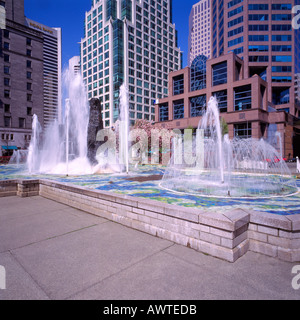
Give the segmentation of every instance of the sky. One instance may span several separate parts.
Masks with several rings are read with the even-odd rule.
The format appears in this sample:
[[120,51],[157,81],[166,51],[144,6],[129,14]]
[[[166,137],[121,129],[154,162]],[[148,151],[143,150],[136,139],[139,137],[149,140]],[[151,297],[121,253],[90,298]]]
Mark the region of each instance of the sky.
[[[90,10],[92,1],[88,0],[24,0],[25,8],[25,16],[30,19],[50,27],[62,27],[62,65],[63,69],[67,67],[69,59],[76,55],[80,55],[79,44],[83,36],[85,12]],[[178,44],[183,54],[183,67],[186,67],[187,64],[189,17],[192,6],[200,0],[173,0],[173,21],[178,31]]]

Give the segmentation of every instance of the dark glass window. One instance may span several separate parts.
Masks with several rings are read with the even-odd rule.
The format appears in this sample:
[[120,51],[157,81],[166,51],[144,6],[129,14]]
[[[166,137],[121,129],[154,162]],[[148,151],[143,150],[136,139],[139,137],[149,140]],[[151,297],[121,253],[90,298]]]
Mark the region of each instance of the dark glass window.
[[234,136],[238,138],[251,138],[252,134],[252,126],[251,122],[246,122],[248,123],[235,124],[234,127]]
[[106,0],[106,21],[108,21],[111,17],[114,21],[116,19],[117,15],[117,1],[115,0]]
[[19,118],[19,128],[25,128],[25,118]]
[[275,21],[291,21],[292,17],[291,19],[291,14],[272,14],[272,20]]
[[177,95],[185,93],[184,92],[184,75],[180,75],[173,78],[173,95]]
[[251,95],[251,85],[245,85],[247,86],[237,87],[239,88],[234,88],[234,101],[235,111],[239,111],[249,109],[251,109],[251,100],[252,102]]
[[220,91],[213,93],[213,96],[215,96],[217,100],[218,104],[219,111],[222,113],[225,112],[227,112],[227,90],[224,90]]
[[206,105],[206,95],[203,95],[199,96],[190,98],[190,115],[191,117],[195,117],[202,116],[205,111]]
[[227,61],[220,63],[212,66],[213,80],[213,86],[214,86],[227,83]]
[[159,106],[159,121],[168,121],[169,119],[169,110],[167,102],[166,104],[163,104]]
[[185,118],[184,117],[184,100],[182,99],[180,100],[174,101],[173,104],[173,108],[174,120],[179,119]]
[[193,60],[191,67],[191,91],[194,91],[206,88],[206,67],[207,57],[203,55],[200,55]]
[[7,127],[11,127],[11,117],[9,117],[5,116],[4,119],[4,126]]
[[272,96],[272,100],[273,104],[277,105],[286,104],[290,102],[290,97],[289,88],[283,88],[279,87],[277,88],[273,88]]

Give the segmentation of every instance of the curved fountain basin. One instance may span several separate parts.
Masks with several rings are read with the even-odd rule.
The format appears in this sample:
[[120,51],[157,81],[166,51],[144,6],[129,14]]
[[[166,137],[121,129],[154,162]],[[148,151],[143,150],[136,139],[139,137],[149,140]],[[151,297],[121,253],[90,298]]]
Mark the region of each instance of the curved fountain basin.
[[[128,175],[126,174],[114,173],[86,175],[56,175],[46,174],[29,175],[24,166],[8,165],[4,165],[0,167],[0,179],[4,180],[17,179],[47,179],[70,184],[77,186],[83,186],[92,189],[100,190],[137,197],[140,197],[186,207],[190,207],[214,211],[232,210],[233,208],[237,208],[254,211],[262,213],[271,213],[277,215],[289,215],[300,214],[300,192],[280,197],[259,197],[241,198],[227,197],[207,196],[196,194],[190,194],[172,191],[160,187],[162,181],[159,176],[162,178],[166,168],[161,166],[140,166],[133,171]],[[296,180],[298,189],[300,187],[300,180]]]

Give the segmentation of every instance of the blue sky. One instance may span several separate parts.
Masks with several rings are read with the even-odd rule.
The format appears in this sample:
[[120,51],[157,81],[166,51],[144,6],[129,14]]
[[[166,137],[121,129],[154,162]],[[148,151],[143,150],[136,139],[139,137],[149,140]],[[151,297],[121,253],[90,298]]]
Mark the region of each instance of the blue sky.
[[[25,13],[26,17],[51,27],[62,27],[62,60],[63,68],[67,66],[68,60],[75,55],[79,55],[79,44],[78,44],[83,36],[85,12],[91,9],[91,0],[25,0]],[[178,34],[178,39],[179,45],[183,53],[183,67],[187,66],[188,36],[188,21],[190,12],[193,5],[199,1],[197,0],[173,0],[173,23],[175,23]]]

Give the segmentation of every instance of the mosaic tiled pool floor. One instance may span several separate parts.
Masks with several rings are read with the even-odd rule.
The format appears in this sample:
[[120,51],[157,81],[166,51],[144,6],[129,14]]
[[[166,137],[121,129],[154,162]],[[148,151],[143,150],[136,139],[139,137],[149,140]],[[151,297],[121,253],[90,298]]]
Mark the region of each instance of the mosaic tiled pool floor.
[[[266,212],[281,215],[287,215],[300,214],[300,192],[291,196],[268,199],[235,199],[225,198],[203,197],[191,195],[178,194],[159,188],[159,180],[148,181],[147,179],[140,179],[145,181],[137,181],[133,179],[128,180],[128,178],[154,176],[163,175],[164,171],[164,167],[158,166],[147,166],[139,167],[139,169],[131,172],[129,176],[125,174],[110,174],[96,175],[76,176],[38,175],[28,176],[21,167],[10,165],[5,166],[0,166],[0,180],[17,179],[48,179],[68,183],[75,185],[87,187],[92,189],[103,190],[121,194],[126,194],[137,197],[141,197],[159,201],[170,204],[180,205],[187,207],[199,207],[207,210],[220,211],[234,208],[249,209],[261,212]],[[297,184],[300,189],[300,180],[297,180]]]

